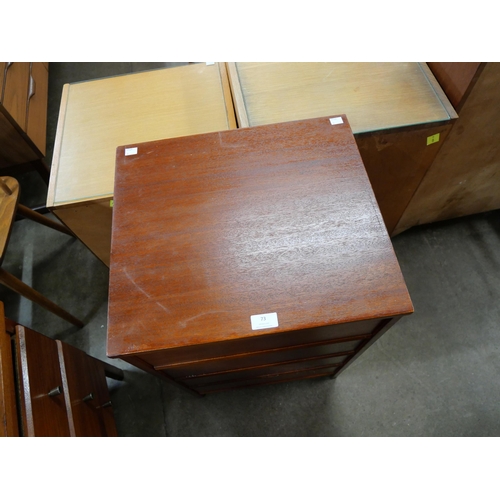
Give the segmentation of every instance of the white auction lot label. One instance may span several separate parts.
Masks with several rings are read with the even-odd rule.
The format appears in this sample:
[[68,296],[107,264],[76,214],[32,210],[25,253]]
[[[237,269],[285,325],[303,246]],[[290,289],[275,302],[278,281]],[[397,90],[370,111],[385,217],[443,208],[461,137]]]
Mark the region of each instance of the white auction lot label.
[[263,329],[278,327],[278,321],[277,312],[269,313],[254,315],[250,316],[252,330],[256,330]]

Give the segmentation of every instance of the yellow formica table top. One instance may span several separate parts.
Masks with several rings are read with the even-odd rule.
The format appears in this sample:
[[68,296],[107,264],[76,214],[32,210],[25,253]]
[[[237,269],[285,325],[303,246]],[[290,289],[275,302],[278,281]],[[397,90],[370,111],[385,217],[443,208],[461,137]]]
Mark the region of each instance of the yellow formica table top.
[[329,62],[285,63],[227,63],[239,126],[253,126],[340,114],[346,114],[354,134],[447,120],[457,117],[448,100],[425,63],[333,63]]
[[64,206],[80,202],[110,198],[113,196],[116,147],[123,145],[236,128],[225,63],[199,63],[176,67],[64,85],[53,157],[47,203],[48,207]]

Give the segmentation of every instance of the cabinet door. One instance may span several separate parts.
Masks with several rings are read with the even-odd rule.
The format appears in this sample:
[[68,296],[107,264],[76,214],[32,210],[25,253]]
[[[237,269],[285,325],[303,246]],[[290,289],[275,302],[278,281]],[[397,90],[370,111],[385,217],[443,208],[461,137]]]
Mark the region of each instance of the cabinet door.
[[70,435],[61,375],[57,346],[54,340],[22,326],[16,326],[16,353],[18,364],[18,378],[20,389],[20,399],[23,429],[22,434],[26,436],[49,436],[53,437]]
[[39,62],[30,63],[29,88],[27,110],[26,132],[30,138],[41,152],[44,156],[46,151],[46,128],[48,100],[48,72],[43,63]]
[[66,400],[66,405],[69,417],[69,423],[71,436],[116,436],[116,430],[112,410],[108,404],[110,400],[103,367],[101,363],[78,349],[62,342],[56,341],[59,354]]
[[26,115],[28,99],[28,94],[30,75],[30,62],[15,62],[4,64],[4,70],[2,76],[3,80],[2,99],[2,104],[11,116],[24,131],[26,131]]

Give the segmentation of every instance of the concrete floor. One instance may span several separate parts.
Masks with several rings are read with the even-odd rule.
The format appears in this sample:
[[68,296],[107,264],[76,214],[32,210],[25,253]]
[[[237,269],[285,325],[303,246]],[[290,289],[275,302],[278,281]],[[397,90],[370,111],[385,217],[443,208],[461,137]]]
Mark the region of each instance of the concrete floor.
[[[199,398],[119,360],[108,360],[126,371],[124,382],[109,381],[119,436],[500,436],[500,212],[495,211],[412,229],[394,238],[393,242],[416,312],[403,319],[370,348],[335,381],[327,378],[232,391]],[[84,321],[86,326],[80,330],[39,307],[1,287],[0,298],[5,304],[7,316],[47,335],[70,343],[105,361],[107,316],[108,270],[80,241],[25,220],[15,224],[4,267]],[[116,63],[51,63],[50,70],[47,160],[50,165],[62,87],[66,83],[178,64]],[[32,206],[45,203],[47,188],[35,172],[20,176],[23,202]]]

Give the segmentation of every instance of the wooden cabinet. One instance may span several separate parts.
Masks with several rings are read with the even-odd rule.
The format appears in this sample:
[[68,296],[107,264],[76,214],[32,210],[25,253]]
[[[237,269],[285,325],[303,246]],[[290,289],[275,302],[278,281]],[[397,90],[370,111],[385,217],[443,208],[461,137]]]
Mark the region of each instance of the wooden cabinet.
[[459,117],[411,200],[395,231],[400,232],[416,225],[459,217],[500,208],[500,123],[497,112],[500,108],[500,63],[432,63],[431,67],[449,95],[451,100],[456,103]]
[[225,65],[201,63],[64,85],[56,136],[47,203],[47,207],[68,226],[87,247],[108,266],[110,256],[112,207],[116,148],[122,144],[147,141],[235,128],[236,126]]
[[393,234],[408,204],[435,157],[457,116],[446,96],[425,63],[227,63],[239,127],[246,127],[343,113],[347,115],[389,234]]
[[402,316],[414,311],[353,135],[345,115],[335,116],[239,129],[122,146],[117,149],[109,296],[107,353],[178,383],[199,395],[233,388],[332,375],[336,376]]
[[46,167],[41,161],[45,154],[46,148],[46,132],[48,89],[48,63],[36,62],[15,62],[7,63],[0,63],[0,169],[15,168],[19,171],[28,168],[36,168],[44,178],[48,182],[48,171]]
[[0,331],[0,436],[28,436],[35,437],[116,436],[116,428],[105,377],[123,379],[123,372],[115,367],[92,357],[68,344],[52,339],[25,327],[3,320],[3,304],[0,303],[1,314]]

